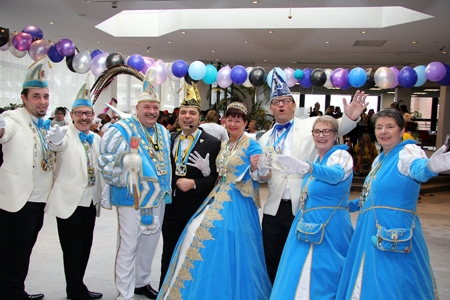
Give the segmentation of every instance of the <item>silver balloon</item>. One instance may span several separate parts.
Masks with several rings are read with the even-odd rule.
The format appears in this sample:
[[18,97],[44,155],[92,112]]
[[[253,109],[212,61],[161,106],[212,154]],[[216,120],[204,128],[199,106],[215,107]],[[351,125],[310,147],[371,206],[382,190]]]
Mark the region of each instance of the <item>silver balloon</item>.
[[36,61],[47,55],[48,50],[50,46],[50,45],[47,41],[43,40],[35,40],[30,46],[28,50],[29,55],[32,59]]
[[395,74],[390,68],[386,67],[381,67],[375,72],[374,77],[375,84],[380,88],[383,89],[387,89],[391,87],[394,84],[395,80]]
[[90,53],[88,50],[84,50],[76,54],[74,58],[73,57],[72,65],[74,69],[77,73],[83,74],[89,71],[91,67],[91,58]]

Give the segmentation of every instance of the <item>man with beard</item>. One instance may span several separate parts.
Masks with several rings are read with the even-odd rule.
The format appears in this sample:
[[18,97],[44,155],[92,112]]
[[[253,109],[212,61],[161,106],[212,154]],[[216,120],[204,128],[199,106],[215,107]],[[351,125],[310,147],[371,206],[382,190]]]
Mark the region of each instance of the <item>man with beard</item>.
[[156,299],[158,293],[150,285],[152,263],[160,235],[166,203],[171,203],[171,187],[170,146],[169,133],[161,124],[157,124],[160,107],[159,97],[155,90],[156,77],[149,80],[149,72],[147,72],[143,84],[143,91],[137,99],[136,112],[137,116],[123,119],[111,126],[102,138],[100,149],[101,154],[98,164],[105,182],[111,186],[111,204],[117,207],[118,219],[118,235],[117,252],[115,266],[115,281],[119,294],[116,299],[121,300],[134,300],[134,294],[143,295],[151,299]]
[[91,249],[96,216],[100,214],[100,200],[104,183],[96,166],[99,155],[100,136],[90,132],[90,127],[95,116],[92,103],[89,98],[89,89],[86,82],[80,89],[72,106],[71,116],[73,123],[68,126],[67,134],[63,141],[64,151],[59,152],[55,174],[55,181],[45,208],[46,212],[57,217],[57,226],[60,243],[63,254],[67,299],[77,300],[94,299],[100,299],[103,294],[89,291],[83,281]]
[[[30,295],[25,292],[25,281],[28,271],[31,252],[43,223],[44,213],[44,207],[53,184],[53,175],[56,163],[56,154],[48,146],[46,139],[50,126],[50,120],[45,119],[50,100],[48,83],[45,78],[44,63],[42,62],[32,65],[25,78],[22,88],[21,98],[25,107],[11,111],[7,111],[0,115],[0,142],[3,146],[4,161],[0,169],[0,299],[8,300],[41,299],[45,296],[41,294]],[[50,129],[54,132],[48,140],[55,145],[55,150],[59,150],[66,131],[56,125]]]

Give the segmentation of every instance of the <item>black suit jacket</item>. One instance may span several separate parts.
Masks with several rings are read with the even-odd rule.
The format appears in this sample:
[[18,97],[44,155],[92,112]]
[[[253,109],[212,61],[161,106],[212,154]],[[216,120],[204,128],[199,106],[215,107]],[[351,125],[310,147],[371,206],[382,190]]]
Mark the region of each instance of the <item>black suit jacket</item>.
[[[166,206],[166,213],[174,213],[182,217],[189,218],[196,212],[198,208],[209,194],[214,186],[218,177],[216,166],[216,158],[220,150],[221,143],[217,138],[199,129],[201,133],[200,136],[191,152],[197,151],[204,159],[209,152],[209,159],[211,172],[208,177],[204,177],[201,171],[195,167],[187,165],[187,173],[185,177],[180,177],[175,174],[176,166],[176,162],[173,155],[173,149],[179,145],[174,143],[177,136],[181,135],[181,131],[171,135],[172,144],[171,148],[172,180],[172,203]],[[196,188],[185,192],[181,191],[177,186],[176,183],[179,178],[185,178],[194,179]]]

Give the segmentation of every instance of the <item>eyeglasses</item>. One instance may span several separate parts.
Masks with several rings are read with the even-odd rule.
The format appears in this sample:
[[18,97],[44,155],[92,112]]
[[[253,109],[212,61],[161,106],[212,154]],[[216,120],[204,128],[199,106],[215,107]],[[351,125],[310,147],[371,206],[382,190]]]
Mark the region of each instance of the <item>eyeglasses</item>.
[[291,102],[293,101],[290,99],[275,99],[273,100],[272,100],[271,104],[275,106],[277,106],[281,103],[283,103],[283,105],[286,105],[290,103]]
[[94,113],[93,111],[84,111],[86,112],[80,111],[74,111],[72,112],[75,116],[80,117],[82,117],[84,113],[85,116],[86,114],[86,117],[91,117],[95,114]]
[[323,134],[323,136],[327,136],[331,135],[332,132],[337,132],[335,131],[330,129],[318,130],[320,129],[315,129],[311,131],[313,136],[317,137],[321,135],[319,134]]

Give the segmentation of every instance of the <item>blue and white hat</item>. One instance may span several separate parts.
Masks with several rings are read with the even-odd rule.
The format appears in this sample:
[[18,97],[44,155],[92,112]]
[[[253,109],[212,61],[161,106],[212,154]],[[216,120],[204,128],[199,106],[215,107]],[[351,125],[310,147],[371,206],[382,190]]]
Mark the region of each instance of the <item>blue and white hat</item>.
[[24,89],[35,88],[48,88],[48,83],[45,77],[45,69],[44,65],[46,61],[46,57],[41,60],[39,60],[39,63],[34,63],[30,66],[27,74],[26,74],[22,88]]
[[149,68],[146,73],[144,78],[142,87],[142,91],[138,97],[136,102],[148,102],[146,101],[155,102],[160,102],[160,99],[158,94],[156,91],[156,76],[154,72],[153,68]]
[[89,107],[93,109],[93,106],[90,97],[90,90],[88,81],[89,75],[88,76],[85,82],[81,87],[74,101],[72,106],[72,110],[77,107],[84,106],[85,106]]
[[271,92],[270,99],[271,101],[275,98],[283,96],[289,96],[293,99],[292,93],[284,80],[277,72],[275,68],[273,71],[272,80]]

